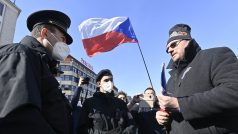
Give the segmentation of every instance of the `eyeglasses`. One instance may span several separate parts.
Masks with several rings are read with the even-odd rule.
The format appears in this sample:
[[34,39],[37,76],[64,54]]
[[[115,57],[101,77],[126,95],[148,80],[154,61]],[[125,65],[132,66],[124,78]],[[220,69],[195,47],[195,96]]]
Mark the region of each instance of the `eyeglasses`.
[[171,44],[169,44],[171,45],[167,47],[166,52],[168,53],[169,48],[173,48],[177,47],[182,40],[180,40],[175,42]]

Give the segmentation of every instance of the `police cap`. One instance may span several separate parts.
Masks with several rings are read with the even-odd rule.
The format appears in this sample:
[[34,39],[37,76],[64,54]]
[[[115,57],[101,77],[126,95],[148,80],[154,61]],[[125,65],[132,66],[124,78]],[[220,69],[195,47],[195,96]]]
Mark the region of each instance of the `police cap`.
[[56,26],[66,37],[66,42],[69,46],[73,41],[73,40],[71,36],[67,33],[67,29],[70,27],[71,21],[69,17],[65,14],[59,11],[53,10],[41,10],[36,12],[35,12],[30,15],[27,19],[27,26],[30,31],[32,31],[37,25],[44,24],[48,24]]

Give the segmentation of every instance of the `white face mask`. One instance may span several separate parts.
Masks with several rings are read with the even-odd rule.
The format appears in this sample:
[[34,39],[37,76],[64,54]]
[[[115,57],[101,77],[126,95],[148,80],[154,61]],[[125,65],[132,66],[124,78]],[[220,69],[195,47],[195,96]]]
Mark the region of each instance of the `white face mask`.
[[102,89],[106,92],[111,93],[111,92],[113,89],[113,83],[110,81],[102,83]]
[[62,61],[65,60],[68,55],[69,55],[70,51],[69,47],[68,46],[68,45],[63,42],[58,42],[53,46],[52,57],[56,60]]
[[[70,51],[70,50],[67,44],[63,42],[59,41],[58,40],[54,35],[55,34],[50,33],[50,35],[51,35],[56,39],[49,39],[51,38],[47,39],[44,39],[43,42],[48,42],[53,48],[52,53],[52,57],[56,60],[61,61],[65,60],[65,58],[69,55]],[[52,44],[55,43],[54,45]],[[49,41],[50,40],[52,41]]]

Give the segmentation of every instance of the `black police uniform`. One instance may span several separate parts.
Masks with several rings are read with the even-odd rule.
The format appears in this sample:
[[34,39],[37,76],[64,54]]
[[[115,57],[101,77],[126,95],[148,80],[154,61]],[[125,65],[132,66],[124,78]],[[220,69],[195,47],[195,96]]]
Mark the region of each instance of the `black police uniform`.
[[125,103],[121,100],[115,97],[111,94],[99,92],[95,92],[97,93],[94,93],[93,97],[86,99],[83,105],[81,113],[81,117],[80,124],[78,128],[78,132],[81,134],[128,134],[135,133],[135,128],[133,120],[128,118],[128,110]]
[[[71,111],[69,103],[64,97],[58,88],[59,84],[52,73],[55,67],[56,60],[55,62],[44,46],[34,38],[30,36],[26,36],[20,43],[4,45],[0,46],[0,112],[0,134],[14,134],[18,133],[27,134],[69,134],[71,131]],[[34,13],[27,19],[30,32],[37,23],[36,20],[28,19],[37,17],[38,23],[42,20],[51,20],[53,26],[60,27],[62,32],[70,26],[63,21],[68,21],[66,15],[60,12],[51,10],[47,10]],[[72,42],[72,39],[66,37],[68,43]],[[62,16],[63,19],[59,20],[56,16]],[[57,26],[54,24],[62,24],[61,26]]]
[[59,84],[50,71],[54,60],[50,56],[46,51],[44,47],[33,37],[27,36],[21,42],[17,44],[13,44],[5,45],[0,47],[0,71],[1,69],[0,78],[0,83],[1,87],[0,92],[1,112],[0,117],[0,134],[14,134],[19,132],[26,134],[68,134],[70,130],[69,121],[70,123],[69,109],[68,109],[66,100],[63,97],[61,92],[58,88]]

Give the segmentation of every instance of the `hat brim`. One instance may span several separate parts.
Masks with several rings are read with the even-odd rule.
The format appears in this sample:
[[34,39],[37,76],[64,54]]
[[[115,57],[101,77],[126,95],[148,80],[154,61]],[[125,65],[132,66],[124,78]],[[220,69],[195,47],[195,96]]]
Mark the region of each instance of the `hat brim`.
[[[64,31],[66,30],[64,30],[59,26],[56,24],[52,24],[54,23],[50,24],[51,25],[53,25],[57,27],[66,37],[66,44],[69,45],[73,42],[73,40],[71,36],[66,32]],[[48,22],[47,24],[49,24]]]
[[62,33],[63,31],[63,33],[66,37],[66,44],[70,45],[73,41],[72,37],[66,32],[59,27],[56,28],[59,28]]

